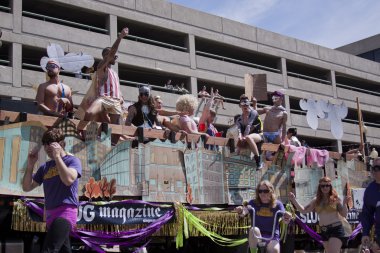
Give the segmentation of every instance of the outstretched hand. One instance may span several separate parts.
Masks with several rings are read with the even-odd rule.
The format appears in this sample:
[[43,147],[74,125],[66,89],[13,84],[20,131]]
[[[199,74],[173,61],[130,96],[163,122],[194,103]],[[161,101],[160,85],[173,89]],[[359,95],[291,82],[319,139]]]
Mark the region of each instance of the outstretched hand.
[[123,28],[120,34],[120,38],[123,38],[129,34],[129,28],[125,27],[126,28]]
[[296,198],[293,192],[289,192],[288,194],[288,198],[291,203],[293,203],[294,202]]
[[38,159],[38,155],[39,147],[37,146],[31,150],[28,155],[28,164],[27,168],[33,168]]

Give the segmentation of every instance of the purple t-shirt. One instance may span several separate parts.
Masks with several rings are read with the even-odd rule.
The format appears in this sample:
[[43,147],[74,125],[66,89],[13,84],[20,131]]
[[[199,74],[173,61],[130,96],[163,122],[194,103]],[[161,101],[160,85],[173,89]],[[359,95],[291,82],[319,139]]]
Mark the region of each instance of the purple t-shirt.
[[80,160],[76,157],[71,155],[67,155],[62,158],[66,166],[77,170],[78,174],[77,178],[70,186],[66,186],[61,180],[58,173],[58,169],[54,160],[51,160],[40,166],[37,172],[33,176],[33,180],[39,184],[43,184],[45,199],[45,206],[47,210],[53,209],[62,205],[65,204],[76,206],[80,205],[79,204],[78,197],[78,180],[81,176],[82,169]]
[[[259,204],[254,201],[255,200],[250,200],[249,203],[255,210],[255,226],[259,228],[261,233],[263,237],[269,237],[272,235],[272,231],[273,227],[274,217],[277,211],[280,210],[284,211],[284,207],[281,201],[277,200],[276,203],[275,207],[272,207],[268,204]],[[274,239],[279,240],[280,233],[279,228],[279,223],[277,219],[277,222],[275,230],[275,235]],[[279,214],[278,219],[282,216],[280,215]]]

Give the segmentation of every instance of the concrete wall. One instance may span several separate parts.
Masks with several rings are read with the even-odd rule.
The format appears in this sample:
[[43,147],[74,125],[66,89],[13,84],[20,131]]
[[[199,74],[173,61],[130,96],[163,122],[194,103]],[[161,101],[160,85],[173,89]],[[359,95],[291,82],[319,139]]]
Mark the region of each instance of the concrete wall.
[[[20,49],[9,57],[12,61],[12,67],[0,67],[0,95],[34,99],[35,93],[33,86],[44,81],[44,73],[21,69],[21,46],[30,46],[44,49],[50,43],[58,43],[68,52],[86,52],[100,59],[103,47],[112,45],[118,30],[117,19],[127,19],[155,26],[158,33],[163,29],[183,34],[190,52],[184,52],[124,39],[119,46],[119,63],[146,70],[162,71],[165,75],[173,75],[186,77],[191,80],[189,90],[197,93],[197,80],[201,79],[206,82],[215,82],[239,88],[244,87],[244,73],[267,73],[268,90],[272,91],[285,87],[287,95],[298,98],[308,98],[313,97],[337,102],[344,101],[349,108],[356,108],[355,99],[358,95],[362,103],[362,110],[378,113],[379,97],[302,79],[288,76],[286,72],[287,61],[297,62],[298,64],[325,69],[327,73],[340,73],[375,82],[375,85],[380,85],[380,64],[341,52],[220,17],[194,10],[162,0],[96,0],[92,1],[80,0],[54,0],[55,2],[76,8],[103,13],[109,15],[109,35],[101,34],[21,16],[21,2],[15,5],[14,14],[0,12],[0,27],[3,31],[3,41],[10,43],[12,49]],[[195,41],[199,38],[225,44],[238,50],[243,49],[277,58],[282,64],[283,73],[276,73],[197,55]],[[304,115],[291,115],[289,123],[300,128],[300,134],[324,138],[332,138],[328,125],[321,124],[321,128],[316,133],[306,125]],[[76,93],[74,103],[79,104],[89,85],[89,81],[63,76],[64,80]],[[237,105],[226,103],[226,110],[219,110],[217,124],[226,124],[240,110]],[[167,107],[173,110],[178,95],[153,90],[153,94],[158,94],[162,96]],[[137,88],[123,86],[122,90],[127,101],[137,99]],[[345,124],[345,140],[357,141],[355,127]],[[380,143],[380,130],[374,127],[371,131],[371,140]]]

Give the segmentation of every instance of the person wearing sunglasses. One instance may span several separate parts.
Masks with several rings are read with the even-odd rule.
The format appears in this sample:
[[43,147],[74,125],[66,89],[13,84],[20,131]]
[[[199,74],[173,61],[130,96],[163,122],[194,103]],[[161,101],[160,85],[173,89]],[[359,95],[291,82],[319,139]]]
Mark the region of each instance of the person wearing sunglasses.
[[[371,248],[375,252],[379,252],[380,240],[380,158],[373,159],[371,170],[372,176],[374,181],[369,184],[364,193],[363,202],[363,206],[361,215],[360,219],[363,227],[362,241],[362,245]],[[373,225],[375,225],[375,242],[371,244],[369,235]]]
[[322,177],[319,181],[316,197],[312,199],[310,203],[305,206],[301,205],[297,200],[295,196],[291,191],[289,194],[289,200],[296,208],[301,213],[307,213],[315,211],[319,217],[319,225],[321,229],[321,236],[323,241],[323,245],[326,253],[333,253],[340,252],[342,245],[346,243],[347,239],[343,225],[342,220],[346,217],[348,212],[347,204],[351,199],[350,195],[345,197],[342,202],[338,196],[337,191],[333,188],[331,180],[329,177]]
[[128,115],[126,120],[125,125],[129,126],[133,124],[133,125],[137,127],[152,128],[156,126],[160,126],[157,117],[157,109],[156,111],[154,100],[151,94],[150,88],[147,86],[140,86],[139,91],[138,102],[135,103],[128,108]]
[[242,114],[239,117],[236,122],[238,129],[238,140],[237,145],[239,149],[248,146],[253,154],[254,154],[254,158],[256,163],[256,169],[261,169],[264,165],[261,159],[258,146],[263,140],[261,133],[262,133],[262,122],[257,111],[251,106],[251,102],[247,96],[244,94],[240,96],[240,102],[239,106],[242,110]]
[[40,112],[45,115],[59,117],[63,117],[67,116],[67,113],[73,111],[73,105],[71,88],[67,85],[60,82],[59,77],[60,69],[60,65],[57,61],[53,60],[49,60],[46,65],[46,72],[49,80],[46,82],[39,85],[37,90],[36,99],[38,106]]
[[[263,180],[257,185],[256,190],[256,198],[248,202],[248,205],[255,209],[255,228],[251,228],[249,232],[249,242],[250,252],[253,253],[257,252],[257,239],[254,234],[258,237],[271,238],[272,235],[273,223],[276,222],[274,236],[270,241],[267,241],[266,248],[268,253],[280,253],[280,233],[279,222],[280,216],[277,216],[278,220],[275,221],[275,215],[277,211],[282,211],[284,214],[282,218],[284,222],[288,224],[293,216],[288,212],[286,212],[283,203],[279,200],[277,198],[273,184],[267,180]],[[242,207],[235,208],[240,217],[248,212]]]
[[65,151],[65,137],[61,129],[53,128],[45,132],[42,137],[42,145],[47,155],[51,159],[41,165],[35,174],[32,173],[39,156],[40,145],[29,152],[26,170],[22,182],[22,187],[23,191],[28,192],[43,184],[45,200],[45,212],[47,229],[47,233],[42,251],[40,252],[71,252],[69,233],[75,229],[79,202],[78,201],[78,186],[82,171],[81,162],[78,158],[70,154]]

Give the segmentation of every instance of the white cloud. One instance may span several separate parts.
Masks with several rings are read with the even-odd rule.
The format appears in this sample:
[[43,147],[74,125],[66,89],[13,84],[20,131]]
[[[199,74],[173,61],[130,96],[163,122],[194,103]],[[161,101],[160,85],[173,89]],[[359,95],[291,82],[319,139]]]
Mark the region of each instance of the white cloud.
[[184,4],[189,7],[258,27],[274,32],[331,48],[335,48],[380,33],[380,1],[368,0],[327,0],[323,1],[319,0],[170,0],[180,4]]
[[266,12],[274,6],[278,0],[240,0],[238,1],[230,0],[228,1],[220,1],[217,7],[209,9],[213,14],[231,19],[237,21],[248,24],[252,24],[259,20],[260,18],[264,16]]

